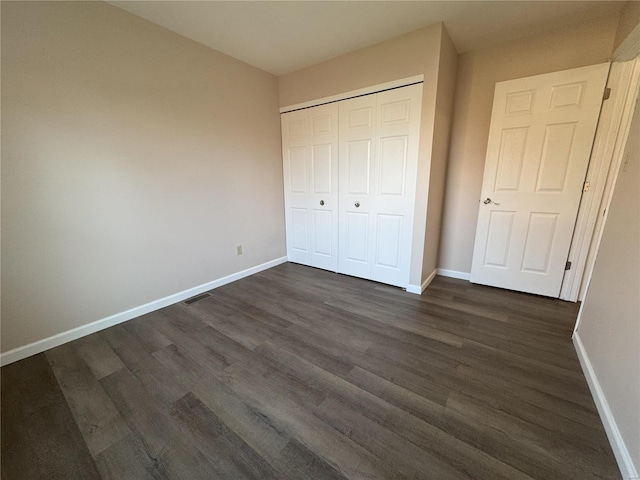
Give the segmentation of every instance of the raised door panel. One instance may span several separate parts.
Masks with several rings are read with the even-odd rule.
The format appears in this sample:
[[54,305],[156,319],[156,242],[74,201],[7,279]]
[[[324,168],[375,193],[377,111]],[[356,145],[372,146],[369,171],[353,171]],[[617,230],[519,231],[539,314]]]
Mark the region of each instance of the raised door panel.
[[538,170],[536,186],[536,192],[554,192],[561,193],[565,191],[568,169],[574,148],[575,132],[577,122],[565,123],[546,125],[545,130],[541,158]]
[[319,256],[330,258],[335,254],[335,248],[332,243],[333,232],[334,228],[333,223],[333,217],[332,212],[324,210],[313,209],[314,223],[314,241],[313,254]]
[[287,156],[288,164],[288,171],[290,180],[288,184],[290,193],[295,194],[306,194],[308,189],[306,147],[304,146],[296,146],[289,148],[285,155]]
[[344,248],[344,254],[347,261],[354,262],[363,266],[363,268],[367,268],[369,262],[368,253],[369,225],[369,215],[365,213],[353,212],[346,213],[346,220],[344,225],[345,233],[345,244],[340,246]]
[[489,218],[487,232],[487,246],[484,257],[483,265],[502,268],[507,268],[508,255],[510,248],[515,212],[511,211],[491,211]]
[[298,112],[294,112],[282,116],[286,123],[283,123],[283,129],[282,127],[283,134],[288,143],[300,139],[305,143],[307,132],[307,122],[306,115],[302,114],[302,119]]
[[361,139],[347,142],[346,149],[346,157],[342,160],[346,166],[343,170],[346,177],[344,181],[346,187],[345,192],[347,195],[364,197],[369,195],[370,185],[372,157],[372,139]]
[[520,182],[529,127],[503,129],[501,136],[497,159],[497,168],[495,184],[495,191],[517,191],[520,186]]
[[404,195],[405,179],[407,165],[408,147],[409,135],[401,135],[381,138],[380,143],[379,178],[380,178],[378,195],[382,196],[397,196],[401,197]]
[[521,271],[525,271],[546,274],[549,269],[550,256],[554,243],[558,218],[558,213],[549,213],[531,212],[529,219],[522,261]]
[[311,154],[312,156],[312,191],[316,194],[331,194],[333,185],[332,178],[332,144],[319,144],[312,146]]
[[309,254],[308,220],[308,209],[292,207],[291,210],[291,249],[299,254]]
[[402,231],[404,217],[401,215],[378,214],[376,224],[376,245],[374,261],[375,261],[375,267],[389,269],[399,273],[402,267],[400,260],[403,236]]
[[532,114],[535,100],[536,90],[525,90],[523,91],[518,90],[507,93],[506,98],[504,115],[508,117],[510,116],[527,115]]

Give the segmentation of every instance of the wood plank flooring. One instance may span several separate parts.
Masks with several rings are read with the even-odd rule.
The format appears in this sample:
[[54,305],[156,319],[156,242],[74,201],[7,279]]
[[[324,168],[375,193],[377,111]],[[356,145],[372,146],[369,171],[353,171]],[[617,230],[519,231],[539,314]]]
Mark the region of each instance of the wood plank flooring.
[[620,475],[569,337],[578,311],[574,304],[437,277],[421,297],[392,287],[293,264],[285,264],[210,292],[211,296],[190,304],[177,304],[2,368],[2,479],[355,479],[581,479],[619,479]]

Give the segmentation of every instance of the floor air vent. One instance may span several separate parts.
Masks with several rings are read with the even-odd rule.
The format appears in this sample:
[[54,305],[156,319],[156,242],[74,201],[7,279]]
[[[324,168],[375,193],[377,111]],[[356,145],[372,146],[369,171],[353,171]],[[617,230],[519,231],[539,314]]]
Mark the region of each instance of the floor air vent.
[[211,295],[207,293],[204,293],[190,298],[184,301],[185,304],[190,305],[206,298],[210,297]]

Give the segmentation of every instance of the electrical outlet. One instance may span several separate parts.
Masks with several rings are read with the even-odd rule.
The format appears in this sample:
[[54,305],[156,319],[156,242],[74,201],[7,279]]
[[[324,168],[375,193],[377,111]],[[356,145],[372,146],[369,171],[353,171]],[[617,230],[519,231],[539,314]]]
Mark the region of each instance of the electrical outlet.
[[242,245],[238,245],[236,248],[237,251],[237,255],[242,255],[243,251],[242,253]]

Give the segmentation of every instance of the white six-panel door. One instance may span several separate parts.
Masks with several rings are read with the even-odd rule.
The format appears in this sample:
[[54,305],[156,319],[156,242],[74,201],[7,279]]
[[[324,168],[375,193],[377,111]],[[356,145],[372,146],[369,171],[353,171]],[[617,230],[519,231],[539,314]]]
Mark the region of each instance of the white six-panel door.
[[422,89],[420,84],[347,100],[340,102],[339,119],[339,272],[403,287],[407,287],[409,276],[417,168]]
[[338,104],[330,104],[283,114],[281,118],[283,145],[283,167],[285,191],[285,211],[287,254],[290,261],[337,272],[338,259]]
[[597,65],[509,81],[496,84],[471,273],[471,282],[554,297],[559,294],[594,137],[609,65]]

